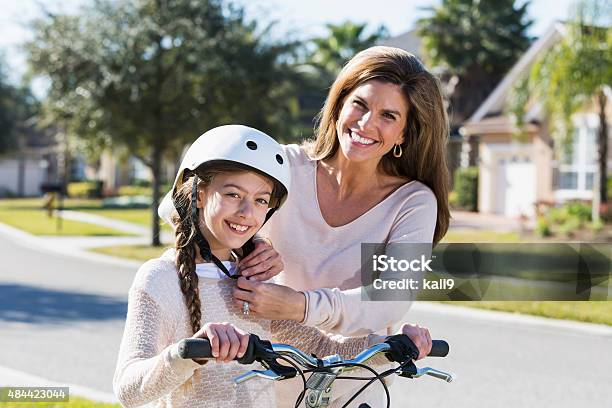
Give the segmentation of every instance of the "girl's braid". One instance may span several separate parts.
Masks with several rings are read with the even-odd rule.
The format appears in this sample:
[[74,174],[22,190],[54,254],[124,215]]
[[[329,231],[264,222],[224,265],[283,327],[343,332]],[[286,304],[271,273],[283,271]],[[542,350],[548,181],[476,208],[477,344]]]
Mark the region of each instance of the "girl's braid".
[[[194,227],[191,222],[191,216],[185,217],[175,217],[177,227],[175,231],[176,264],[178,271],[180,287],[185,299],[186,304],[190,317],[191,327],[195,334],[201,327],[201,319],[202,315],[198,284],[199,280],[195,268],[195,234]],[[179,195],[177,202],[181,204],[183,214],[191,212],[191,206],[189,202],[189,195],[185,195],[183,191],[178,191],[176,195]],[[188,187],[191,183],[185,183]]]

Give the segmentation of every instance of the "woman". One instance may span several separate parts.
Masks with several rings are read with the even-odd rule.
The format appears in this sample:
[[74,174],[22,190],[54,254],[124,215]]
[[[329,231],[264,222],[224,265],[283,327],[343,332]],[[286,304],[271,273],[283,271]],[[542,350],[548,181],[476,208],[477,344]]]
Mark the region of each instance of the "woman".
[[[270,239],[283,258],[284,268],[278,279],[284,286],[240,278],[234,296],[237,304],[247,304],[253,314],[270,319],[291,319],[335,334],[358,335],[374,332],[392,333],[407,311],[410,302],[365,302],[361,300],[360,243],[437,243],[447,232],[450,217],[447,200],[448,174],[445,162],[445,149],[449,128],[439,81],[412,55],[400,49],[388,47],[372,47],[357,54],[341,71],[331,88],[321,113],[314,143],[303,146],[292,145],[284,147],[292,169],[292,193],[283,208],[260,232]],[[260,246],[240,262],[243,276],[255,275],[269,268],[270,249]]]

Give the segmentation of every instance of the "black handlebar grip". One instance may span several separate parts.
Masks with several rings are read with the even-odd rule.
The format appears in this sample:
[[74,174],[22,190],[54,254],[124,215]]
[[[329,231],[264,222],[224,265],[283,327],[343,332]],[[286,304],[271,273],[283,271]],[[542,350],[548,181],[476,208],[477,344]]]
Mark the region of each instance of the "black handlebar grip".
[[245,354],[241,358],[237,358],[236,361],[241,364],[251,364],[255,362],[257,356],[256,355],[257,341],[259,340],[258,336],[254,335],[255,334],[250,334],[249,341]]
[[184,359],[194,359],[209,358],[213,358],[210,341],[208,339],[198,338],[188,338],[180,341],[178,347],[179,352],[179,356]]
[[432,340],[432,347],[430,353],[427,355],[430,357],[444,357],[448,355],[449,351],[449,345],[446,341],[442,340]]

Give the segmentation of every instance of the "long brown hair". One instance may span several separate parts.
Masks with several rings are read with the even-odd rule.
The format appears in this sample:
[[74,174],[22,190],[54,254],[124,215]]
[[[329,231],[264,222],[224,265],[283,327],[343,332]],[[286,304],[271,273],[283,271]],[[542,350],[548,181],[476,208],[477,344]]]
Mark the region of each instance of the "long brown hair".
[[338,151],[339,145],[336,126],[340,111],[347,96],[360,85],[372,79],[399,85],[409,105],[407,123],[402,144],[403,153],[400,158],[394,157],[391,152],[382,157],[378,168],[386,174],[420,181],[432,190],[437,200],[437,221],[434,236],[434,243],[439,242],[446,233],[449,225],[450,214],[448,204],[449,177],[446,162],[446,146],[449,134],[449,126],[440,83],[438,79],[426,70],[422,63],[413,55],[399,48],[379,46],[375,46],[358,53],[344,67],[332,85],[324,105],[318,116],[315,142],[307,148],[312,158],[318,160],[330,158]]
[[195,260],[196,254],[196,228],[200,228],[192,223],[192,194],[193,176],[198,175],[198,189],[209,186],[216,175],[223,173],[239,173],[247,171],[252,171],[267,177],[274,184],[270,206],[276,205],[274,200],[280,200],[280,195],[287,193],[284,187],[268,176],[255,169],[232,162],[216,161],[218,162],[209,163],[185,174],[182,182],[173,195],[174,202],[176,209],[172,215],[172,222],[175,227],[175,246],[176,252],[175,263],[177,267],[180,287],[184,297],[189,315],[192,329],[195,334],[201,327],[201,303],[198,285],[199,281],[197,273]]

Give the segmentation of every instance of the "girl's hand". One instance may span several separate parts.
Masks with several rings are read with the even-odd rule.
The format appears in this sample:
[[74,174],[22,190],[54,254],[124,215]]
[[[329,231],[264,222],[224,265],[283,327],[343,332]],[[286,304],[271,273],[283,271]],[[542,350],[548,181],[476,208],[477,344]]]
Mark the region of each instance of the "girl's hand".
[[430,334],[428,329],[415,325],[407,324],[407,323],[402,326],[400,332],[397,334],[404,334],[408,336],[417,347],[419,351],[419,355],[417,361],[427,356],[431,350],[432,342]]
[[[237,357],[239,358],[243,356],[247,349],[249,341],[249,334],[229,323],[225,322],[221,323],[205,323],[200,330],[191,337],[196,338],[206,338],[210,340],[212,353],[217,362],[228,362],[233,360]],[[194,359],[201,364],[207,360]]]
[[256,248],[247,256],[238,262],[238,267],[243,277],[250,277],[251,280],[260,281],[265,281],[275,276],[284,269],[284,265],[280,255],[272,246],[270,242],[262,239],[257,239],[254,244]]
[[285,286],[271,283],[259,282],[241,277],[237,281],[237,286],[233,292],[234,298],[238,307],[242,309],[244,301],[249,302],[250,313],[262,318],[274,320],[293,320],[301,323],[304,319],[306,304],[306,299],[304,294]]

